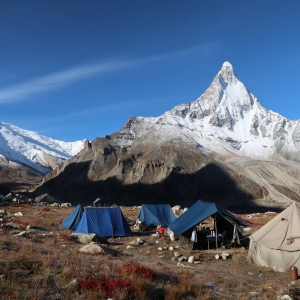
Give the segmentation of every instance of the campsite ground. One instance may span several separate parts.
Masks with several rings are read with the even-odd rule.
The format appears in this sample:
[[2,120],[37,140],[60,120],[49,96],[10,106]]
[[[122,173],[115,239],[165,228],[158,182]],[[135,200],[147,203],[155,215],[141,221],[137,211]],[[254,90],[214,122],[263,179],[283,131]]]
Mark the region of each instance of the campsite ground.
[[[90,254],[78,252],[84,245],[77,242],[70,236],[71,232],[60,227],[62,221],[74,208],[37,207],[32,205],[15,205],[2,208],[6,211],[3,216],[20,212],[22,216],[9,217],[5,222],[12,221],[21,228],[1,227],[0,236],[0,299],[106,299],[110,297],[116,299],[279,299],[284,295],[290,295],[291,299],[297,299],[297,292],[300,285],[298,281],[291,282],[289,273],[279,273],[269,269],[258,266],[251,262],[247,255],[248,251],[242,248],[202,250],[188,250],[176,249],[177,243],[172,241],[167,237],[154,237],[151,231],[136,233],[132,237],[110,238],[104,252],[97,254]],[[274,217],[276,213],[269,212],[264,214],[239,215],[245,220],[252,223],[251,229],[246,234],[253,232]],[[179,252],[184,257],[194,256],[200,263],[190,264],[186,261],[179,262],[174,259],[174,251]],[[136,207],[121,207],[124,215],[133,221],[140,210]],[[231,255],[225,260],[215,258],[216,253],[220,255],[224,251]],[[125,267],[136,266],[137,263],[142,267],[134,272],[128,273]],[[143,240],[143,244],[132,244],[138,237]],[[161,247],[167,250],[157,250]],[[174,247],[173,252],[168,249]]]

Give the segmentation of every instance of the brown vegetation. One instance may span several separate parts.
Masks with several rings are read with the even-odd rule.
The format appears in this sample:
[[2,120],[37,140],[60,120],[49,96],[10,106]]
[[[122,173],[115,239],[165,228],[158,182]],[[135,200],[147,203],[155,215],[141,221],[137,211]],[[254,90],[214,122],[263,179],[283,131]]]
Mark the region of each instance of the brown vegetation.
[[[223,250],[176,250],[186,257],[192,255],[201,262],[197,264],[190,264],[183,262],[179,268],[176,261],[172,261],[173,251],[167,250],[159,251],[158,247],[173,247],[177,244],[168,238],[155,238],[147,232],[137,234],[146,242],[142,245],[134,245],[131,249],[126,249],[129,243],[137,237],[109,238],[108,248],[112,251],[96,254],[86,254],[78,251],[83,245],[76,242],[70,235],[71,231],[62,229],[60,225],[64,217],[68,215],[74,208],[59,208],[49,207],[45,209],[30,205],[17,205],[4,208],[9,213],[23,212],[23,216],[9,219],[19,225],[21,230],[9,229],[5,226],[1,226],[0,237],[0,249],[1,253],[0,264],[0,299],[97,299],[106,299],[110,297],[114,299],[163,299],[167,300],[186,299],[275,299],[279,296],[291,293],[290,278],[288,273],[277,273],[272,270],[257,266],[248,259],[247,250],[239,248],[226,250],[231,256],[230,260],[214,259],[217,253],[221,254]],[[256,224],[266,223],[275,214],[259,215],[251,220]],[[129,207],[122,207],[123,213],[133,220],[139,210]],[[23,231],[27,232],[23,235],[17,236],[16,234]],[[256,230],[260,225],[256,225],[251,229]],[[24,228],[29,224],[30,228]],[[242,218],[247,219],[245,214]]]

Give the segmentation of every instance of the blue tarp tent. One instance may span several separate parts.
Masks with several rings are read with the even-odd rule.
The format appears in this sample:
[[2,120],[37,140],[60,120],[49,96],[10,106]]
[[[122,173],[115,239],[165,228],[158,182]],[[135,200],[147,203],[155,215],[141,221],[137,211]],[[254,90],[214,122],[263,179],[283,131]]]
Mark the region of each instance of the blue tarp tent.
[[220,216],[227,220],[228,222],[232,223],[232,221],[238,225],[249,226],[249,224],[238,218],[217,204],[213,203],[205,202],[199,200],[172,223],[169,226],[172,231],[177,234],[180,235],[190,229],[206,219],[211,216],[217,218]]
[[74,231],[76,228],[82,216],[84,210],[82,206],[79,204],[78,204],[71,214],[68,215],[62,222],[61,226],[66,229],[70,229]]
[[99,236],[107,237],[118,236],[131,236],[132,233],[120,208],[117,207],[112,208],[85,208],[84,212],[78,225],[74,233],[93,233]]
[[138,218],[142,221],[148,226],[155,226],[160,225],[164,227],[168,227],[170,223],[172,223],[176,218],[169,204],[143,204],[140,211],[139,215],[136,217]]

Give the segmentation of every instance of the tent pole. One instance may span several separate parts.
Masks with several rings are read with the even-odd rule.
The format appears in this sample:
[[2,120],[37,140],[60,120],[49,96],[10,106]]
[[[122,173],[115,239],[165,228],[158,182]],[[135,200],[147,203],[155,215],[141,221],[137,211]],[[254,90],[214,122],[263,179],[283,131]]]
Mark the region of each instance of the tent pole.
[[214,217],[215,221],[214,219],[215,225],[214,224],[215,229],[216,243],[216,249],[218,249],[218,244],[217,237],[218,239],[217,227],[216,216],[216,212],[215,214],[215,219]]

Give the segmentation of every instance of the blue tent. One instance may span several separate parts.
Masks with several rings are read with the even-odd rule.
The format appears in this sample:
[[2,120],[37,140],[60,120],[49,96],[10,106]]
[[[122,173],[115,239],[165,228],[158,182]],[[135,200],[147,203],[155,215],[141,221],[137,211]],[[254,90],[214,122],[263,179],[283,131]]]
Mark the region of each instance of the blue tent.
[[131,236],[132,234],[130,229],[120,208],[121,207],[116,207],[112,208],[85,208],[84,212],[78,225],[74,233],[93,233],[99,236],[109,237],[116,236]]
[[178,218],[173,222],[169,226],[172,231],[177,234],[180,235],[198,224],[206,219],[211,216],[215,217],[215,219],[221,216],[224,219],[231,223],[233,222],[238,225],[249,226],[249,224],[243,221],[232,214],[217,204],[213,203],[205,202],[199,200]]
[[148,226],[155,226],[160,225],[164,227],[168,227],[170,223],[172,223],[176,218],[169,204],[143,204],[140,211],[139,215],[136,217],[138,218],[142,221]]
[[75,230],[82,216],[84,210],[82,206],[79,204],[78,204],[71,214],[70,214],[63,220],[61,225],[63,228],[68,229]]

